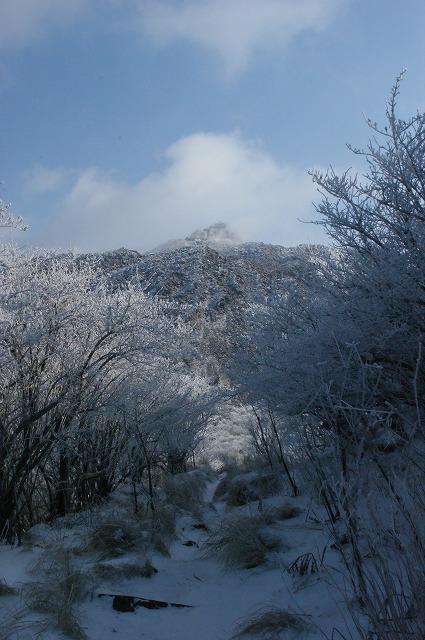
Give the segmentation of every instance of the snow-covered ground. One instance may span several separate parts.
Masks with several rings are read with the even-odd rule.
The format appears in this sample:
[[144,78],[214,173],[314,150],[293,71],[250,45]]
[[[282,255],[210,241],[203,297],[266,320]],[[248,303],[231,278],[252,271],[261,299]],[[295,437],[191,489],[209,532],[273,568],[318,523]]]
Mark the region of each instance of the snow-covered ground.
[[[218,480],[212,478],[207,486],[205,504],[194,513],[179,511],[176,535],[169,548],[169,557],[152,550],[148,558],[158,572],[150,577],[129,577],[110,580],[98,577],[75,609],[77,619],[89,640],[140,640],[228,640],[236,633],[238,625],[256,611],[279,607],[297,615],[307,624],[303,632],[275,631],[252,636],[259,638],[303,638],[354,639],[358,637],[348,613],[342,568],[336,550],[330,548],[331,542],[325,528],[313,516],[311,505],[302,497],[277,496],[230,509],[220,500],[209,500]],[[37,637],[54,640],[67,637],[50,625],[46,630],[31,622],[45,620],[43,616],[26,609],[28,582],[41,579],[31,568],[40,559],[67,547],[76,567],[90,571],[99,561],[99,556],[84,549],[84,539],[89,538],[96,514],[74,527],[41,525],[34,530],[31,543],[20,547],[0,546],[0,579],[20,593],[0,596],[0,640],[29,640]],[[293,518],[271,523],[272,536],[281,540],[280,550],[269,550],[265,564],[250,568],[225,567],[216,557],[205,557],[206,542],[212,530],[219,531],[220,523],[243,515],[255,518],[283,502],[301,507],[301,513]],[[126,595],[188,605],[184,608],[169,607],[152,610],[139,606],[132,612],[119,612],[113,609],[113,596],[98,597],[101,593]],[[287,571],[292,563],[306,553],[317,562],[317,571],[301,574],[303,570]],[[112,566],[140,561],[140,550],[135,549],[118,558],[103,562]],[[53,572],[51,579],[53,586],[57,576]],[[102,506],[102,519],[106,512]]]

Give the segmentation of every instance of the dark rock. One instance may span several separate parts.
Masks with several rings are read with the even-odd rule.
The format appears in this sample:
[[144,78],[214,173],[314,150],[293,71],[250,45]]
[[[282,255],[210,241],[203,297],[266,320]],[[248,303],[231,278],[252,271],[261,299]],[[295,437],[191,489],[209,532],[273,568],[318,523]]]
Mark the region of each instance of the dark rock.
[[112,605],[114,610],[121,612],[135,612],[135,598],[132,596],[115,595],[113,599]]

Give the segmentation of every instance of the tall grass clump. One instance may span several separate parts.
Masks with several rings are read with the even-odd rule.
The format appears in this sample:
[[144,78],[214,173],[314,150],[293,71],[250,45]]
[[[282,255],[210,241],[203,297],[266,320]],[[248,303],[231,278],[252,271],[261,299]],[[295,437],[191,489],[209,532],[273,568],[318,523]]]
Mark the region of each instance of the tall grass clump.
[[138,525],[133,519],[126,517],[111,516],[98,523],[92,530],[90,535],[90,539],[87,546],[87,550],[96,552],[103,560],[119,557],[140,547],[143,541],[140,524]]
[[213,557],[221,560],[226,568],[252,568],[266,563],[268,552],[273,550],[277,551],[280,546],[280,541],[268,532],[264,526],[264,521],[261,517],[242,516],[225,519],[220,525],[208,538],[204,546],[204,556]]
[[198,514],[201,505],[203,501],[203,496],[206,486],[206,479],[205,475],[196,471],[191,472],[180,473],[172,475],[168,474],[163,478],[162,485],[165,495],[166,500],[169,504],[174,506],[178,509]]
[[239,474],[233,477],[226,476],[218,484],[214,494],[213,499],[223,499],[227,506],[231,508],[248,504],[257,500],[269,497],[278,493],[281,488],[281,479],[278,473],[259,471],[243,474]]
[[132,515],[127,512],[116,512],[105,518],[91,530],[90,538],[85,550],[89,552],[95,552],[101,560],[110,560],[133,552],[142,551],[147,554],[150,549],[158,551],[164,555],[168,555],[168,548],[175,535],[176,525],[176,508],[164,502],[157,501],[154,510],[148,508],[147,513]]
[[164,502],[157,502],[154,511],[149,510],[145,517],[140,520],[140,526],[143,532],[145,542],[149,547],[165,556],[169,556],[169,547],[175,536],[176,532],[176,508]]
[[234,638],[246,635],[258,635],[265,636],[273,633],[273,637],[283,631],[292,631],[298,634],[307,630],[308,626],[304,620],[298,615],[278,607],[272,607],[265,609],[261,609],[255,612],[237,626]]
[[36,578],[25,590],[24,594],[27,605],[31,610],[45,615],[49,624],[75,640],[86,640],[87,637],[79,621],[76,606],[93,589],[94,585],[91,573],[82,569],[76,562],[70,551],[63,549],[49,550],[43,553],[39,560],[31,567],[31,572]]

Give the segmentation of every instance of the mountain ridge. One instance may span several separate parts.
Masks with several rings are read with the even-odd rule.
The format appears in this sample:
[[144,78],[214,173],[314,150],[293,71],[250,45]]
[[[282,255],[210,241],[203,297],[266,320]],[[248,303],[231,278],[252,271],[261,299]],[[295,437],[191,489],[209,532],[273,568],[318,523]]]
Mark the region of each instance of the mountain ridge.
[[193,329],[192,340],[200,346],[202,352],[213,365],[213,378],[219,376],[224,364],[238,343],[241,336],[250,332],[253,316],[257,310],[270,311],[290,292],[298,291],[307,297],[314,288],[320,263],[329,258],[330,250],[320,245],[303,245],[288,248],[277,245],[252,242],[244,243],[227,236],[227,242],[222,242],[222,231],[226,232],[221,225],[211,231],[196,232],[183,241],[172,241],[173,247],[166,243],[165,250],[158,250],[142,254],[126,249],[122,249],[98,255],[99,265],[113,288],[122,287],[131,282],[137,282],[146,294],[172,304],[168,312],[181,322],[187,324]]

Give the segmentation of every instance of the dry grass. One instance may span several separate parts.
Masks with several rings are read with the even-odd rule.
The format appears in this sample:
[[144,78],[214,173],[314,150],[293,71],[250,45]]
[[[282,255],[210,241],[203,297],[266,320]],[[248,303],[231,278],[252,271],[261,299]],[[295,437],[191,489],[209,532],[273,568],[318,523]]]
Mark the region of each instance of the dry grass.
[[135,551],[142,551],[147,555],[150,548],[168,556],[168,546],[175,536],[176,524],[176,509],[172,506],[165,503],[156,503],[154,511],[149,510],[145,515],[132,515],[127,512],[116,512],[100,522],[91,530],[89,543],[85,546],[85,551],[97,553],[100,560],[110,560]]
[[285,502],[280,505],[276,507],[272,508],[272,512],[276,518],[276,519],[281,521],[291,519],[296,517],[300,515],[302,511],[299,507],[293,505],[287,502]]
[[265,609],[261,609],[249,616],[246,620],[239,624],[233,637],[238,637],[246,635],[260,635],[264,637],[267,634],[273,634],[274,637],[282,631],[290,630],[299,633],[307,630],[308,626],[304,620],[299,616],[284,609],[275,607]]
[[315,556],[309,552],[299,556],[288,565],[287,570],[288,572],[301,577],[306,576],[312,574],[318,573],[319,569]]
[[25,606],[20,606],[6,612],[2,611],[0,631],[0,640],[18,640],[21,638],[45,638],[46,636],[42,634],[48,629],[48,623],[44,620],[38,620],[33,617],[28,620],[28,608]]
[[278,493],[281,488],[281,481],[280,476],[272,472],[252,472],[248,474],[240,474],[234,477],[227,476],[220,481],[214,493],[213,499],[219,499],[223,498],[228,507],[233,507],[242,506],[260,499],[269,497]]
[[181,510],[197,513],[202,502],[206,484],[206,479],[205,475],[199,472],[188,472],[165,476],[162,483],[167,502],[172,505]]
[[280,505],[276,506],[265,506],[263,510],[259,512],[257,517],[262,520],[264,524],[270,525],[296,517],[301,514],[301,509],[288,503],[285,502]]
[[0,580],[0,596],[15,595],[16,595],[20,592],[18,590],[8,585],[4,580]]
[[118,565],[113,565],[105,563],[98,563],[94,565],[94,573],[100,578],[104,580],[112,581],[124,579],[139,578],[139,577],[148,578],[152,577],[157,571],[148,559],[143,562],[126,563]]
[[75,605],[82,600],[94,587],[92,576],[76,564],[75,559],[70,552],[64,549],[50,550],[44,553],[30,571],[36,576],[37,580],[29,584],[25,592],[25,598],[29,608],[45,615],[51,625],[75,640],[86,640],[86,635],[78,620]]
[[165,503],[156,503],[154,512],[150,512],[141,520],[139,525],[144,533],[146,544],[156,551],[165,556],[169,556],[169,546],[176,534],[176,509],[172,506]]
[[280,475],[270,471],[271,472],[262,472],[257,475],[254,474],[252,479],[250,483],[253,488],[257,491],[261,498],[266,498],[275,495],[281,490],[282,485],[282,481]]
[[227,492],[231,481],[229,477],[227,475],[219,481],[213,495],[213,500],[218,500],[222,498]]
[[225,498],[226,506],[231,507],[241,506],[257,500],[261,497],[257,490],[248,482],[242,479],[234,479],[229,483]]
[[204,551],[204,556],[219,558],[227,568],[236,567],[251,568],[264,564],[267,560],[268,551],[280,549],[280,540],[268,533],[264,527],[264,522],[261,517],[242,516],[244,517],[233,518],[223,521],[217,529],[210,535],[205,544]]
[[91,532],[91,538],[87,546],[87,550],[97,552],[102,559],[110,559],[118,557],[126,553],[136,549],[143,543],[140,524],[137,527],[136,521],[122,517],[111,517],[99,523]]

